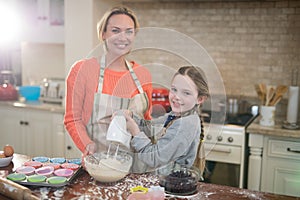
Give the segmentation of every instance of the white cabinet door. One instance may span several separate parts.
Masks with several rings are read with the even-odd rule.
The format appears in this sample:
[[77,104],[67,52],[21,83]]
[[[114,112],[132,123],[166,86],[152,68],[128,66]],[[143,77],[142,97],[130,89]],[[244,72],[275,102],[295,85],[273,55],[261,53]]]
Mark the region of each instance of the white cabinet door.
[[18,153],[24,153],[25,151],[24,134],[23,130],[23,126],[25,126],[25,120],[23,119],[23,115],[20,111],[19,109],[15,109],[7,108],[1,105],[0,110],[0,114],[2,119],[0,121],[0,125],[1,129],[0,134],[1,139],[0,140],[0,149],[2,150],[3,146],[7,144],[9,144],[13,146],[15,152]]
[[53,113],[52,116],[52,139],[51,137],[52,142],[51,149],[52,157],[66,157],[65,154],[65,134],[63,120],[63,114],[57,113]]
[[287,140],[282,138],[272,138],[266,137],[264,143],[265,150],[264,153],[263,160],[262,183],[261,190],[267,192],[300,197],[300,152],[300,140],[292,139]]
[[52,117],[51,113],[47,112],[31,110],[26,110],[26,112],[24,113],[27,124],[23,129],[25,135],[26,151],[26,155],[33,156],[52,156],[52,140],[53,134],[52,121]]
[[65,156],[64,146],[65,142],[63,122],[63,114],[40,110],[34,109],[21,108],[17,108],[5,106],[0,106],[0,113],[3,118],[0,122],[1,130],[1,136],[0,145],[3,146],[6,144],[11,144],[14,148],[16,153],[25,154],[32,157],[37,156],[49,156],[47,157]]
[[274,193],[280,194],[287,195],[297,196],[300,197],[300,164],[294,163],[295,164],[289,163],[297,166],[297,170],[296,168],[291,168],[288,166],[286,166],[286,163],[275,163],[277,164],[272,167],[274,174]]
[[24,40],[29,42],[52,43],[64,43],[64,0],[18,0],[17,3],[21,4],[21,8],[20,12],[21,12],[25,20],[24,29]]
[[66,130],[65,137],[65,156],[68,158],[80,158],[82,157],[82,153],[81,152],[74,143],[72,139],[68,133],[67,132]]

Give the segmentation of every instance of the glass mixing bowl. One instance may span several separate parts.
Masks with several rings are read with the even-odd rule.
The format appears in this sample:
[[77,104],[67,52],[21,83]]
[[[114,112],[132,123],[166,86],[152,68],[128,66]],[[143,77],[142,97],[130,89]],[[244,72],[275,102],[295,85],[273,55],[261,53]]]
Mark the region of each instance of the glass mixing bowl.
[[125,177],[130,171],[132,163],[132,157],[129,153],[119,151],[117,154],[108,154],[107,152],[103,152],[95,153],[91,155],[88,155],[84,157],[84,161],[87,172],[97,181],[105,183],[109,183],[118,181]]
[[198,168],[193,167],[177,166],[173,166],[175,167],[167,168],[165,169],[160,171],[159,176],[159,185],[165,188],[165,192],[170,194],[181,195],[188,195],[195,194],[197,191],[197,184],[200,179],[201,176],[200,171]]

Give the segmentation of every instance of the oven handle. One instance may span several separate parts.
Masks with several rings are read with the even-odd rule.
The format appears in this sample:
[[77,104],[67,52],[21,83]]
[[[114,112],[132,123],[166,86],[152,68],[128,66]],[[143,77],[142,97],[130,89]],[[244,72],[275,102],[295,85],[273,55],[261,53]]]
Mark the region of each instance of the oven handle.
[[231,148],[219,147],[216,146],[211,149],[205,148],[205,151],[212,151],[224,153],[231,153]]
[[290,148],[287,148],[287,151],[296,153],[300,153],[300,150],[294,150]]

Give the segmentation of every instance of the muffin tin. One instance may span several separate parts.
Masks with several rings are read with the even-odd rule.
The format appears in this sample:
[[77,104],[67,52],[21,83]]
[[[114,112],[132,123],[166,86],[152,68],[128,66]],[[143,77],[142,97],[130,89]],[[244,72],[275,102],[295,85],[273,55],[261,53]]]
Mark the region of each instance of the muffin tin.
[[6,178],[15,182],[22,185],[40,186],[55,187],[61,187],[66,185],[69,183],[78,175],[82,168],[81,165],[81,159],[52,158],[42,156],[38,156],[40,157],[35,157],[23,163],[23,165],[17,168],[13,173],[9,174]]

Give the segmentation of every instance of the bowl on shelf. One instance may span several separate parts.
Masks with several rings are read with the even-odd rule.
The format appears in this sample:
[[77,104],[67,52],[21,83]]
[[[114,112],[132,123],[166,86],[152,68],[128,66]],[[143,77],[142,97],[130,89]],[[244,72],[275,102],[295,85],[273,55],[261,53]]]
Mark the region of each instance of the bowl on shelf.
[[29,85],[27,86],[20,86],[19,89],[19,94],[27,100],[25,101],[37,101],[39,99],[41,91],[41,87],[37,85]]

